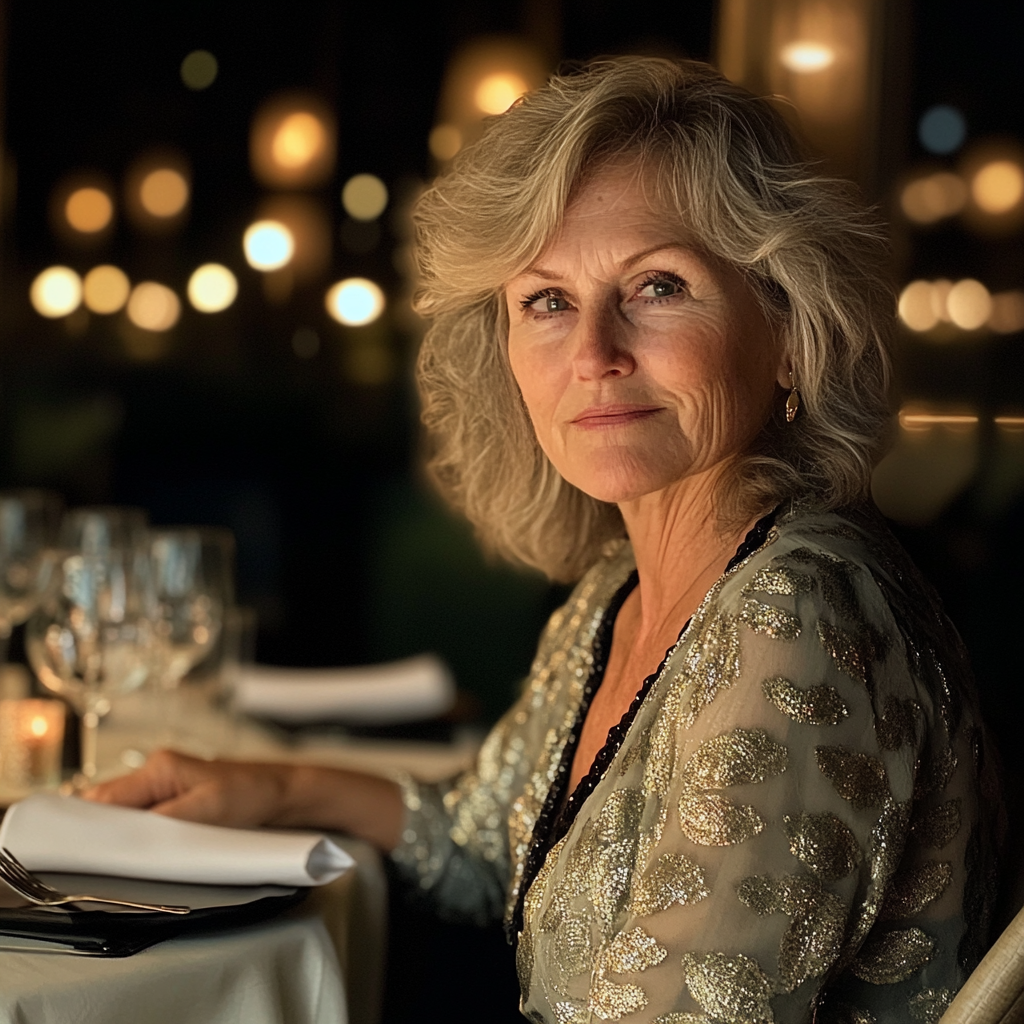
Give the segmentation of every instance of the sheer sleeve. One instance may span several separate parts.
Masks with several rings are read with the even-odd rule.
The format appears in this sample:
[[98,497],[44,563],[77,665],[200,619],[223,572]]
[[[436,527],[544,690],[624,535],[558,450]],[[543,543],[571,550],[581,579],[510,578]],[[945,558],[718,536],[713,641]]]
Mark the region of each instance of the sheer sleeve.
[[532,1020],[567,1024],[597,1020],[694,1024],[812,1020],[889,1021],[937,1019],[962,976],[963,912],[968,838],[977,811],[969,736],[941,685],[942,666],[903,635],[871,570],[821,548],[777,546],[721,582],[698,612],[638,714],[615,761],[529,889],[517,956],[526,1011]]

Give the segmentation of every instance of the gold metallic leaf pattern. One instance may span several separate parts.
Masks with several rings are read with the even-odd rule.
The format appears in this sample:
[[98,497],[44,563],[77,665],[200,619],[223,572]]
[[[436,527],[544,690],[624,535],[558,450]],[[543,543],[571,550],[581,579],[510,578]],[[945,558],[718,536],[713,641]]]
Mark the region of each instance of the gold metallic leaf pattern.
[[687,905],[699,902],[707,897],[711,891],[706,885],[704,872],[698,864],[684,855],[669,853],[660,856],[652,870],[634,875],[628,907],[629,912],[641,916],[647,916],[667,909],[674,904]]
[[564,914],[556,929],[553,942],[554,966],[564,977],[571,977],[584,973],[590,973],[593,955],[590,924],[587,915],[570,911]]
[[744,955],[730,956],[717,952],[690,952],[682,956],[682,966],[687,987],[694,1000],[709,1017],[727,1024],[767,1024],[774,1021],[770,1000],[773,993],[771,981],[755,960]]
[[620,974],[641,972],[661,963],[668,954],[666,949],[640,927],[635,927],[627,931],[619,933],[600,955],[598,969]]
[[758,729],[750,730],[738,728],[702,742],[684,766],[681,773],[684,787],[690,790],[719,789],[742,784],[763,782],[766,778],[783,773],[787,765],[787,752],[785,747],[773,741],[765,731]]
[[892,696],[886,698],[885,710],[882,717],[876,721],[875,729],[879,744],[883,750],[896,750],[905,745],[913,745],[916,741],[916,721],[921,709],[919,704],[911,699],[902,700]]
[[917,927],[904,930],[889,932],[867,941],[853,962],[851,970],[856,977],[873,984],[895,984],[913,976],[931,957],[935,943],[925,932]]
[[801,623],[797,616],[785,610],[749,597],[744,603],[740,613],[740,621],[757,633],[776,639],[790,641],[794,640],[800,635]]
[[772,677],[762,681],[762,690],[766,699],[778,710],[799,724],[824,725],[835,725],[849,715],[849,710],[836,689],[832,686],[822,685],[801,689],[783,677]]
[[918,765],[915,781],[914,792],[915,800],[936,792],[941,792],[949,783],[957,766],[957,759],[951,748],[947,747],[937,754],[933,755],[929,760]]
[[693,843],[703,846],[722,846],[738,844],[760,833],[765,828],[765,822],[752,806],[734,803],[715,794],[683,795],[679,802],[680,826],[682,832]]
[[818,580],[824,600],[835,611],[845,619],[857,622],[862,621],[862,615],[857,598],[853,577],[859,570],[855,565],[843,559],[806,548],[797,548],[789,556],[794,563],[814,565],[818,572]]
[[589,1015],[585,1007],[571,1001],[558,1001],[554,1005],[556,1024],[589,1024]]
[[957,797],[920,813],[916,814],[911,824],[911,834],[925,845],[937,849],[942,849],[956,836],[961,826],[960,798]]
[[823,975],[837,959],[842,947],[846,918],[846,908],[841,900],[812,875],[793,875],[778,877],[764,875],[745,878],[736,889],[739,900],[761,916],[777,913],[788,914],[792,920],[780,942],[779,965],[780,982],[785,991],[792,991],[806,979]]
[[819,1016],[820,1024],[877,1024],[876,1018],[871,1013],[844,1003],[828,1005]]
[[822,647],[830,654],[839,670],[864,685],[868,686],[868,661],[853,635],[842,628],[820,619],[817,624],[817,634]]
[[951,862],[926,861],[898,873],[891,883],[882,907],[880,917],[883,921],[911,917],[942,896],[954,878]]
[[761,593],[780,596],[793,596],[811,591],[813,582],[811,577],[794,569],[778,556],[770,561],[768,565],[755,572],[748,583],[742,589],[743,594]]
[[938,989],[928,988],[911,997],[908,1001],[908,1009],[911,1017],[926,1024],[937,1024],[940,1019],[952,1002],[956,994],[956,990],[949,988]]
[[660,1015],[651,1022],[651,1024],[716,1024],[710,1018],[703,1014],[698,1014],[683,1012],[672,1012]]
[[516,947],[516,967],[521,993],[529,993],[534,964],[534,946],[532,933],[528,926],[520,933]]
[[829,811],[818,814],[805,813],[795,816],[785,816],[783,822],[792,855],[825,881],[836,881],[850,874],[860,863],[862,856],[859,844],[853,832],[836,816]]
[[818,768],[832,784],[838,794],[859,810],[879,806],[890,796],[885,766],[882,761],[869,755],[838,746],[817,746],[815,750]]
[[618,1020],[627,1015],[637,1012],[647,1006],[647,998],[642,988],[634,984],[617,984],[599,974],[592,983],[589,995],[588,1007],[592,1013],[602,1020]]
[[696,721],[704,707],[712,702],[720,689],[729,687],[740,675],[740,645],[737,618],[727,614],[709,614],[697,624],[693,640],[682,660],[682,668],[677,677],[678,681],[690,684],[688,707],[681,723],[689,729]]

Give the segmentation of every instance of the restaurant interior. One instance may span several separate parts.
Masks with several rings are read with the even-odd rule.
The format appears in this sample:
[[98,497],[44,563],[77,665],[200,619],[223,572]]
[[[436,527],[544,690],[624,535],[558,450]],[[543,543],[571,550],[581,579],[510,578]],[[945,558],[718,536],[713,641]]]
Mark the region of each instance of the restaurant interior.
[[[296,744],[310,726],[321,744],[357,742],[472,747],[511,703],[529,669],[539,631],[570,590],[482,553],[468,525],[446,510],[425,479],[413,367],[424,325],[410,305],[416,287],[410,208],[421,191],[492,118],[564,64],[617,53],[699,58],[753,91],[776,95],[826,171],[855,181],[889,226],[897,335],[892,448],[873,475],[873,497],[898,537],[939,592],[969,651],[986,716],[998,738],[1008,780],[1024,775],[1018,728],[1024,714],[1024,689],[1015,640],[1024,616],[1024,118],[1014,5],[988,0],[698,0],[638,10],[604,0],[446,0],[430,3],[299,0],[286,5],[186,0],[171,4],[0,3],[0,498],[43,490],[64,507],[141,508],[150,528],[220,528],[234,562],[226,602],[242,610],[250,662],[300,671],[379,666],[432,655],[455,683],[444,709],[393,721],[334,716],[272,724],[276,742]],[[387,969],[373,1020],[516,1020],[517,980],[500,931],[444,923],[391,894]],[[32,655],[31,604],[15,607],[0,596],[0,630],[9,633],[0,700],[52,698]],[[71,700],[61,757],[65,779],[84,756]],[[184,686],[218,673],[217,657],[183,666]]]

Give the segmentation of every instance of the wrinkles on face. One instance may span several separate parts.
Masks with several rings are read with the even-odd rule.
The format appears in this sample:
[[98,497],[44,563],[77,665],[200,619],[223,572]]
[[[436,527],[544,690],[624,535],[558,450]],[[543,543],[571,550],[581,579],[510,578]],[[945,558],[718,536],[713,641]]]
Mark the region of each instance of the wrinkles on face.
[[782,373],[779,346],[740,273],[701,252],[684,227],[650,205],[634,166],[613,164],[593,177],[567,212],[560,232],[534,264],[508,284],[509,360],[542,449],[564,478],[594,497],[619,504],[682,485],[704,473],[717,472],[746,449],[764,425]]

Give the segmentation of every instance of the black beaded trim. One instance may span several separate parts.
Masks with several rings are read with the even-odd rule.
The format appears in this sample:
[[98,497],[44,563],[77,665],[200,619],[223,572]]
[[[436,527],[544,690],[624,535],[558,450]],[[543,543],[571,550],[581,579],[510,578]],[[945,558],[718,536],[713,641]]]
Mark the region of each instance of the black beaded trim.
[[[506,930],[508,941],[514,945],[523,926],[525,897],[551,849],[567,834],[582,806],[603,778],[607,769],[617,754],[638,712],[655,681],[660,677],[669,656],[693,620],[688,619],[675,642],[667,650],[657,669],[645,678],[633,701],[618,723],[609,730],[606,741],[596,756],[592,766],[563,805],[563,798],[587,714],[605,675],[615,621],[622,606],[640,580],[635,568],[611,600],[595,635],[591,673],[584,687],[575,723],[568,736],[552,783],[534,829],[515,908]],[[725,569],[729,572],[763,545],[780,511],[780,506],[761,518],[750,530]]]

